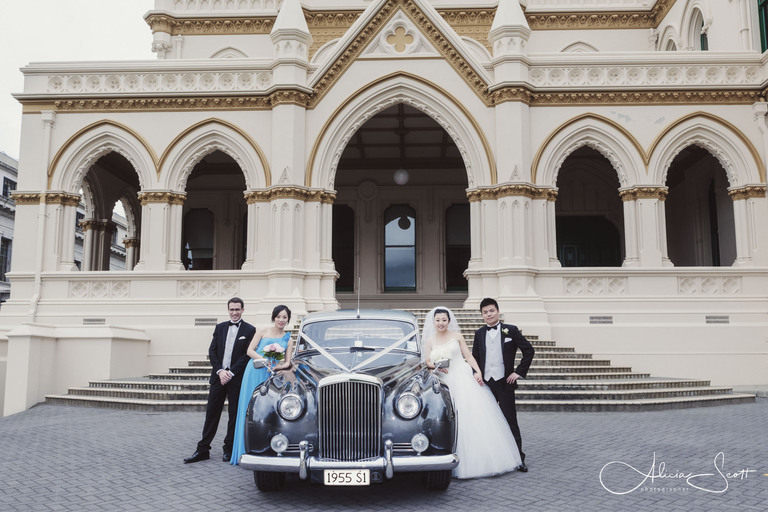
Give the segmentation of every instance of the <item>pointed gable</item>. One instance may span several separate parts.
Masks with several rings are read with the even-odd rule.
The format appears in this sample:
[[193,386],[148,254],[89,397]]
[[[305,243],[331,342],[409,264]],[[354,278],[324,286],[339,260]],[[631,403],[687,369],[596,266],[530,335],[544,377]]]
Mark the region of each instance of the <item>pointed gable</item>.
[[466,46],[462,39],[426,0],[376,0],[367,8],[338,42],[331,55],[311,76],[308,85],[315,90],[310,106],[316,105],[354,61],[367,55],[382,58],[389,56],[394,59],[401,58],[405,55],[416,57],[429,57],[442,56],[484,102],[489,103],[488,87],[492,79]]

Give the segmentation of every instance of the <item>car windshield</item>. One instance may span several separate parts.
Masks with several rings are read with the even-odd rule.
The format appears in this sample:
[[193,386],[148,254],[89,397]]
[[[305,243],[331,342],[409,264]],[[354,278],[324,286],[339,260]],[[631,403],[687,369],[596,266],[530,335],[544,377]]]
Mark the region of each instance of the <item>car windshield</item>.
[[387,366],[401,362],[406,358],[417,356],[419,352],[417,336],[414,325],[408,322],[395,320],[361,318],[363,319],[344,319],[313,322],[303,326],[297,352],[311,358],[318,364],[322,358],[327,362],[350,370],[368,363]]

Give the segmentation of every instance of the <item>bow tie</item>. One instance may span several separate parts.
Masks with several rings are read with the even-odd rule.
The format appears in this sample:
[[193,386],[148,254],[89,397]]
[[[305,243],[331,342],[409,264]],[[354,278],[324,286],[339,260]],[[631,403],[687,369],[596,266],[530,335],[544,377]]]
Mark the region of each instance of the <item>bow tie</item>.
[[230,320],[229,324],[230,328],[232,326],[238,327],[239,329],[240,323],[241,322],[231,322]]
[[488,331],[495,330],[498,328],[499,324],[497,323],[496,325],[492,326],[486,326],[486,330]]

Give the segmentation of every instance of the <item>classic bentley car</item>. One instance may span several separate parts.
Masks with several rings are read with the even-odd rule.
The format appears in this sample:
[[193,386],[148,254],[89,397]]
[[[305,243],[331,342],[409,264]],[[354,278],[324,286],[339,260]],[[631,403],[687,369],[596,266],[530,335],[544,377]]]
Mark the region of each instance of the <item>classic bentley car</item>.
[[246,453],[239,460],[240,467],[254,471],[255,484],[262,492],[280,489],[288,473],[297,474],[300,479],[327,485],[366,485],[382,482],[400,472],[418,472],[427,489],[446,489],[450,483],[452,470],[458,463],[455,447],[456,433],[455,414],[447,387],[422,363],[417,320],[412,314],[400,311],[362,311],[313,312],[302,320],[293,358],[293,369],[276,373],[255,390],[248,407],[245,434]]

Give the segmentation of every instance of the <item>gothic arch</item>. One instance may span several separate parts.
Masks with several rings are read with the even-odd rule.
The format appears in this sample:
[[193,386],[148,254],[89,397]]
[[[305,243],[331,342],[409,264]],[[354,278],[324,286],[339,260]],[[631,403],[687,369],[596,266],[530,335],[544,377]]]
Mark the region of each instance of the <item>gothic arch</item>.
[[[706,32],[712,19],[711,14],[707,0],[689,0],[684,9],[681,21],[680,39],[684,47],[680,49],[691,50],[701,50],[699,39],[701,35],[702,31]],[[703,24],[703,30],[699,28],[699,24]]]
[[357,91],[338,107],[322,128],[313,146],[308,163],[305,179],[306,186],[333,190],[336,171],[341,155],[349,140],[363,124],[378,113],[395,104],[403,103],[420,110],[437,122],[451,137],[462,156],[467,173],[469,188],[497,183],[495,163],[490,146],[478,123],[461,103],[435,84],[424,79],[408,73],[398,72],[373,81]]
[[647,159],[639,143],[627,130],[610,119],[594,114],[587,114],[571,119],[556,129],[547,137],[534,158],[532,165],[532,179],[535,184],[551,187],[555,186],[561,165],[572,152],[584,146],[591,147],[603,155],[612,165],[617,174],[621,188],[628,187],[644,182]]
[[[679,50],[681,45],[680,40],[677,29],[674,25],[668,25],[663,31],[659,40],[659,44],[658,49],[661,51],[675,51]],[[670,46],[670,44],[674,46],[674,50]]]
[[111,152],[116,152],[125,158],[132,166],[137,175],[141,189],[148,188],[153,182],[153,172],[157,165],[157,158],[150,146],[135,132],[124,125],[111,121],[100,121],[82,129],[68,139],[55,155],[48,169],[48,188],[52,190],[60,190],[78,195],[85,175],[91,166],[101,157]]
[[227,154],[237,163],[244,175],[247,189],[264,188],[271,184],[269,165],[266,158],[257,143],[238,127],[220,119],[208,119],[190,127],[175,138],[162,155],[159,165],[159,177],[163,187],[179,191],[186,189],[186,182],[195,165],[205,156],[217,150]]
[[249,57],[242,51],[236,48],[232,47],[225,47],[215,52],[210,58],[213,59],[221,59],[244,58]]
[[649,168],[653,183],[662,184],[666,182],[667,172],[675,157],[688,146],[695,145],[705,149],[718,160],[726,172],[730,186],[735,187],[747,184],[764,183],[766,179],[765,169],[757,151],[748,138],[733,125],[718,117],[704,112],[695,112],[676,121],[660,133],[649,150],[650,159]]

